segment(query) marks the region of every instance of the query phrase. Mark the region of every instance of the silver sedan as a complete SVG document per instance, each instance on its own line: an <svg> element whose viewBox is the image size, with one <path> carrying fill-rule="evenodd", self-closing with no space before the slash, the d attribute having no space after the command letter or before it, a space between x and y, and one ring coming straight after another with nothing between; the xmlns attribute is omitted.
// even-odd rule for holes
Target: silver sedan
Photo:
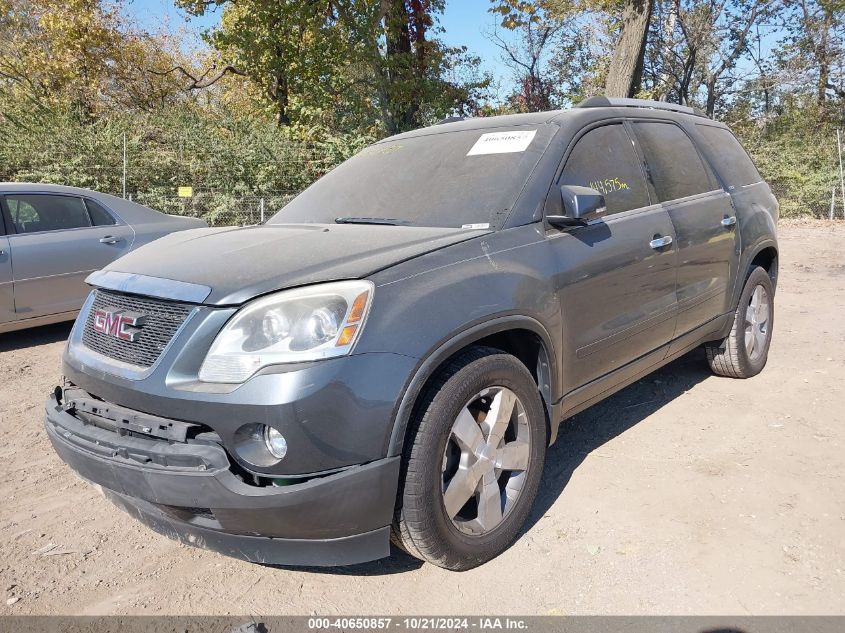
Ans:
<svg viewBox="0 0 845 633"><path fill-rule="evenodd" d="M120 198L84 189L52 185L20 183L0 183L0 324L0 333L74 319L89 291L84 281L89 274L136 248L170 233L207 226L203 220L169 216Z"/></svg>

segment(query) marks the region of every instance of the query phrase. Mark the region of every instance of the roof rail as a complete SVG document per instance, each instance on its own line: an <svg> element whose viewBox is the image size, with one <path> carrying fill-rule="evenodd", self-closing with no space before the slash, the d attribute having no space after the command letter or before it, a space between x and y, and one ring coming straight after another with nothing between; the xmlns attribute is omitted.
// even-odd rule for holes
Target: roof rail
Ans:
<svg viewBox="0 0 845 633"><path fill-rule="evenodd" d="M595 96L587 99L578 104L576 107L581 108L604 107L634 107L664 110L705 117L707 116L697 108L659 101L599 96Z"/></svg>
<svg viewBox="0 0 845 633"><path fill-rule="evenodd" d="M437 122L436 125L446 124L449 123L463 121L468 117L460 116L449 116Z"/></svg>

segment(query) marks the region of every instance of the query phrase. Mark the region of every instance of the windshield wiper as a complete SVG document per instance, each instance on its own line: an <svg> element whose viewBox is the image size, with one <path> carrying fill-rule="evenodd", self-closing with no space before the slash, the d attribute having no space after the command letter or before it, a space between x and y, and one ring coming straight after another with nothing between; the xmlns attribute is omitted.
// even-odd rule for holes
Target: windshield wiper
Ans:
<svg viewBox="0 0 845 633"><path fill-rule="evenodd" d="M392 218L364 217L335 217L335 223L340 224L364 224L387 225L391 225L395 226L402 225L408 225L411 223L404 220Z"/></svg>

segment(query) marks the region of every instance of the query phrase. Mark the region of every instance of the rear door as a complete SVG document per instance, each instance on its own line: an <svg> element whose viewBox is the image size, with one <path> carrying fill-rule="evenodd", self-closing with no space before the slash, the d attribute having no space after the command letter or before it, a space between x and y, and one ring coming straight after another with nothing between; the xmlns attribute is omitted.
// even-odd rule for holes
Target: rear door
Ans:
<svg viewBox="0 0 845 633"><path fill-rule="evenodd" d="M549 230L547 234L561 272L557 286L562 309L565 347L562 361L569 389L580 387L657 349L670 340L675 328L676 295L675 291L676 259L673 225L666 210L661 205L652 203L644 178L641 161L631 138L621 121L592 127L578 139L567 157L558 183L591 187L604 193L608 209L603 220L565 231ZM556 186L550 195L560 195Z"/></svg>
<svg viewBox="0 0 845 633"><path fill-rule="evenodd" d="M735 215L730 195L721 187L712 171L699 154L690 138L680 126L671 121L632 121L632 125L646 161L648 178L655 194L669 214L676 232L678 252L678 321L675 336L680 336L727 312L732 288L729 283L734 277L738 262L739 248Z"/></svg>
<svg viewBox="0 0 845 633"><path fill-rule="evenodd" d="M15 319L14 309L13 282L12 275L11 256L8 238L6 234L5 223L1 212L0 214L0 323L11 321Z"/></svg>
<svg viewBox="0 0 845 633"><path fill-rule="evenodd" d="M91 213L83 198L78 196L50 194L9 193L3 196L4 213L12 231L8 238L14 263L13 276L16 318L22 319L74 311L79 309L88 293L84 280L90 273L103 267L127 251L132 240L132 229L119 222L106 211L106 218L98 214L102 207Z"/></svg>

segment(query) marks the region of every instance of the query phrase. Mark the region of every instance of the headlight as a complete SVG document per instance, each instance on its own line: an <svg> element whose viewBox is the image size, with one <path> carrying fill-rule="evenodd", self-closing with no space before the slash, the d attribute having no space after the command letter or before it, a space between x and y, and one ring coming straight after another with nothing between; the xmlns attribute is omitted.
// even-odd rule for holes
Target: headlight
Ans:
<svg viewBox="0 0 845 633"><path fill-rule="evenodd" d="M374 285L367 281L342 281L279 292L248 304L239 310L216 337L199 371L199 380L206 382L229 383L242 383L261 368L277 364L316 360L349 354L363 327L372 299Z"/></svg>

